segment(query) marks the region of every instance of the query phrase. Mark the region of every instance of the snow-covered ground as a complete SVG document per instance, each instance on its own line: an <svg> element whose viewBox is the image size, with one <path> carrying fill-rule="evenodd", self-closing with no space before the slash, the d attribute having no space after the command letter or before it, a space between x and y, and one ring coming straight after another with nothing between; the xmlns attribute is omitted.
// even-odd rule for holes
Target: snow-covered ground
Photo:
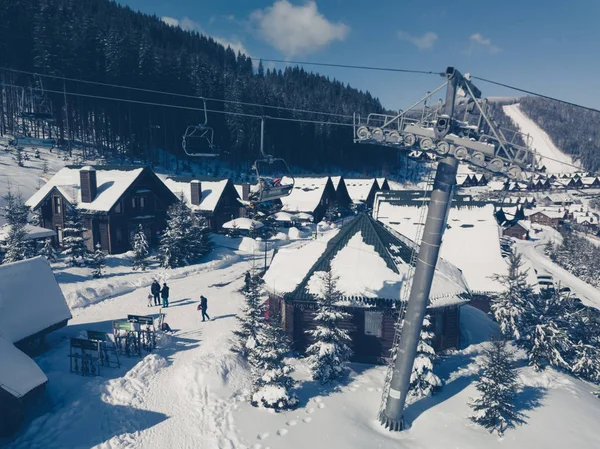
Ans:
<svg viewBox="0 0 600 449"><path fill-rule="evenodd" d="M533 148L542 156L541 163L546 166L548 173L573 173L581 170L573 166L572 158L556 146L546 132L541 129L537 124L521 111L518 103L516 104L502 106L504 111L515 123L523 134L529 134L533 140Z"/></svg>
<svg viewBox="0 0 600 449"><path fill-rule="evenodd" d="M297 449L309 447L354 448L440 448L444 447L477 448L492 446L516 448L555 448L574 447L584 449L600 447L600 435L595 430L600 416L600 401L591 394L593 386L552 370L537 374L521 362L519 374L523 387L516 404L527 416L527 423L499 438L469 423L468 399L476 394L473 383L482 344L497 327L485 314L469 306L463 307L461 315L463 349L443 356L435 370L445 382L443 390L433 397L412 403L405 413L413 425L403 433L388 433L376 421L385 371L384 367L353 364L350 378L338 386L323 387L310 381L305 363L300 359L294 359L300 407L293 411L274 413L252 407L244 399L249 377L247 367L230 351L232 335L243 299L240 291L246 269L262 263L262 256L251 252L222 248L204 263L178 276L174 270L168 280L171 290L171 307L166 310L166 320L175 332L161 337L158 350L140 359L122 358L123 366L119 369L103 368L102 377L85 378L68 372L68 339L87 330L110 331L112 321L130 314L157 314L159 308L147 308L145 286L104 300L99 292L95 304L75 309L69 326L49 336L51 350L35 359L50 379L45 399L36 409L36 415L14 439L4 442L8 448L163 448L275 448ZM203 323L196 308L200 294L208 296L211 321ZM103 291L100 284L109 284L119 277L116 272L112 277L93 281L98 292ZM239 248L248 248L248 241L239 239Z"/></svg>

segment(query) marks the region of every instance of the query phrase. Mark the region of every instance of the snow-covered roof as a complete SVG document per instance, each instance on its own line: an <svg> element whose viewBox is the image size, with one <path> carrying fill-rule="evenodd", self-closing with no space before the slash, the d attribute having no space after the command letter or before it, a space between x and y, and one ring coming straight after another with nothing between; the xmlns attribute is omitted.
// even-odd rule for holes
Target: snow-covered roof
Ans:
<svg viewBox="0 0 600 449"><path fill-rule="evenodd" d="M338 231L324 239L313 241L298 249L282 250L278 252L264 278L267 290L280 295L290 294L293 300L312 300L321 287L322 277L321 273L331 264L334 275L339 278L338 287L344 296L344 303L355 305L364 305L365 300L396 302L400 300L404 285L403 281L409 269L414 243L405 237L399 235L374 220L366 214L362 214ZM463 295L469 293L469 288L460 270L444 261L439 260L430 296L431 306L437 307L465 302Z"/></svg>
<svg viewBox="0 0 600 449"><path fill-rule="evenodd" d="M574 218L577 224L582 224L586 223L588 224L595 225L599 223L598 216L594 214L584 215L586 214L576 214L575 213Z"/></svg>
<svg viewBox="0 0 600 449"><path fill-rule="evenodd" d="M554 193L546 196L545 199L547 199L553 202L554 203L571 203L573 202L573 198L568 194L564 193Z"/></svg>
<svg viewBox="0 0 600 449"><path fill-rule="evenodd" d="M380 178L376 178L377 183L378 187L378 189L382 189L384 184L387 180L387 178L385 177L378 177Z"/></svg>
<svg viewBox="0 0 600 449"><path fill-rule="evenodd" d="M16 398L21 398L35 388L47 382L47 377L35 362L29 357L17 348L9 341L4 338L0 337L0 387Z"/></svg>
<svg viewBox="0 0 600 449"><path fill-rule="evenodd" d="M281 212L281 211L272 215L273 220L281 222L288 222L295 221L296 217L292 214L285 212Z"/></svg>
<svg viewBox="0 0 600 449"><path fill-rule="evenodd" d="M591 185L599 179L596 177L584 177L580 179L582 180L583 185Z"/></svg>
<svg viewBox="0 0 600 449"><path fill-rule="evenodd" d="M72 317L62 292L46 259L42 256L17 262L0 265L0 336L13 344Z"/></svg>
<svg viewBox="0 0 600 449"><path fill-rule="evenodd" d="M116 168L96 167L97 193L93 201L89 203L82 203L81 198L80 173L80 169L75 167L65 167L59 171L26 202L26 205L35 210L55 187L65 198L71 204L78 203L78 209L100 212L108 212L143 171L143 168Z"/></svg>
<svg viewBox="0 0 600 449"><path fill-rule="evenodd" d="M243 217L241 218L237 218L228 222L224 223L222 227L225 229L234 229L234 228L242 230L249 230L252 228L257 229L263 227L263 225L261 222L247 218Z"/></svg>
<svg viewBox="0 0 600 449"><path fill-rule="evenodd" d="M500 230L495 218L493 205L489 204L483 207L452 207L449 212L448 221L449 228L444 231L443 242L440 252L440 257L462 270L470 288L474 291L491 292L497 292L502 290L502 285L490 278L495 274L505 274L508 266L502 256L499 240ZM379 214L380 220L399 233L411 237L416 235L418 227L424 225L420 222L421 208L416 206L395 204L384 201L379 205ZM502 208L506 211L511 208Z"/></svg>
<svg viewBox="0 0 600 449"><path fill-rule="evenodd" d="M282 209L288 212L303 212L312 213L318 207L329 179L328 175L323 177L294 177L295 184L290 195L280 199L283 205ZM286 184L290 178L284 177L281 184Z"/></svg>
<svg viewBox="0 0 600 449"><path fill-rule="evenodd" d="M195 211L214 212L215 209L229 181L227 178L217 179L205 178L161 177L166 186L179 198L182 192L186 203L191 210ZM191 181L200 181L201 187L201 198L200 205L193 205L191 201Z"/></svg>
<svg viewBox="0 0 600 449"><path fill-rule="evenodd" d="M378 189L375 178L365 179L352 179L345 178L344 180L349 195L353 202L354 203L358 203L365 202L374 186Z"/></svg>
<svg viewBox="0 0 600 449"><path fill-rule="evenodd" d="M337 191L338 188L342 179L342 176L330 176L330 178L336 191Z"/></svg>
<svg viewBox="0 0 600 449"><path fill-rule="evenodd" d="M56 234L55 230L48 229L30 224L26 224L25 227L26 236L25 237L26 240L32 240L37 239L54 237ZM10 230L10 225L4 225L0 230L0 241L6 241L7 237Z"/></svg>
<svg viewBox="0 0 600 449"><path fill-rule="evenodd" d="M539 213L553 219L560 219L564 218L566 214L566 210L564 209L537 208L534 209L525 213L528 217Z"/></svg>

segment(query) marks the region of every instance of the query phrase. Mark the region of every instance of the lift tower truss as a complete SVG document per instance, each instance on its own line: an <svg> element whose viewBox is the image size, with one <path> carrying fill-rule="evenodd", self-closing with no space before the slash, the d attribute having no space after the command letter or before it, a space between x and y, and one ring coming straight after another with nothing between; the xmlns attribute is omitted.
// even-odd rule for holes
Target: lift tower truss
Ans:
<svg viewBox="0 0 600 449"><path fill-rule="evenodd" d="M415 264L415 268L405 313L399 313L399 320L404 319L396 347L392 348L392 356L378 420L389 430L403 430L405 426L403 414L418 344L446 222L459 163L464 162L516 180L523 177L524 172L536 172L537 159L530 147L529 139L516 133L509 140L490 115L486 99L481 99L481 92L470 80L468 75L464 75L450 66L443 75L447 80L443 85L428 94L408 109L395 116L379 114L369 114L365 122L355 113L354 122L355 142L381 145L408 151L418 151L427 153L433 158L439 160L421 242ZM440 107L427 107L427 100L446 86L446 100ZM462 113L462 121L457 117Z"/></svg>

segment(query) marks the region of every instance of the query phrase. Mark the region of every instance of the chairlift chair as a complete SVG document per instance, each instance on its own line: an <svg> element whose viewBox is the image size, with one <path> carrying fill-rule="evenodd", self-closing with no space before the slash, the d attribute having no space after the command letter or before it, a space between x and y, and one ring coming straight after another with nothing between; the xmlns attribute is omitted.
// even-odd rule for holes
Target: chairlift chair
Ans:
<svg viewBox="0 0 600 449"><path fill-rule="evenodd" d="M40 79L40 88L34 91L30 88L31 96L31 100L28 106L25 106L25 91L23 88L22 95L23 97L21 101L22 107L21 117L25 119L33 121L52 122L56 120L54 116L53 105L51 99L45 94L43 86Z"/></svg>
<svg viewBox="0 0 600 449"><path fill-rule="evenodd" d="M294 187L295 181L285 160L281 158L277 158L264 153L264 118L261 118L260 151L263 158L256 160L252 168L256 172L257 184L251 190L249 198L250 202L256 204L276 200L290 195Z"/></svg>
<svg viewBox="0 0 600 449"><path fill-rule="evenodd" d="M212 127L208 126L208 121L206 100L202 97L204 116L204 122L196 125L191 125L187 127L182 137L182 147L186 155L194 157L216 157L220 155L220 151L218 147L214 145L214 131Z"/></svg>

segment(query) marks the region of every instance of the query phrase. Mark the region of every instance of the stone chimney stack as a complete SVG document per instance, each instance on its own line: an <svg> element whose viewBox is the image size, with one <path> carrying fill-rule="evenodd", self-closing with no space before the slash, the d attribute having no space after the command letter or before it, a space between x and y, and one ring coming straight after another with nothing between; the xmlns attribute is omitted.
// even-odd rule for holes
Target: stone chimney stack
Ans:
<svg viewBox="0 0 600 449"><path fill-rule="evenodd" d="M190 182L191 194L191 204L196 206L200 205L202 198L202 193L201 182L198 180L193 180Z"/></svg>
<svg viewBox="0 0 600 449"><path fill-rule="evenodd" d="M97 194L97 182L96 171L93 167L89 166L85 166L80 169L80 177L81 199L82 203L89 203L93 202Z"/></svg>

